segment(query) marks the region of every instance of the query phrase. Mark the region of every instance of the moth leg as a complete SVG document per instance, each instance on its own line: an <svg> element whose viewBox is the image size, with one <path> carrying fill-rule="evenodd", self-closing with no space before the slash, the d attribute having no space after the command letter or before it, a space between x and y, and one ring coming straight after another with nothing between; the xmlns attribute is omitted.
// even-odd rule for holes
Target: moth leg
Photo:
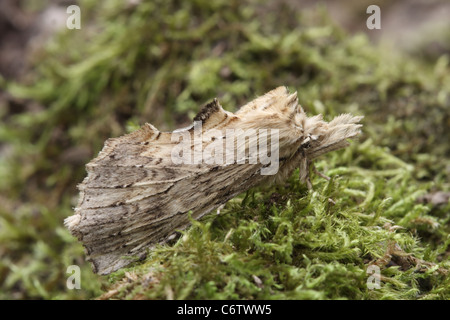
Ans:
<svg viewBox="0 0 450 320"><path fill-rule="evenodd" d="M313 189L311 181L309 172L311 163L310 162L305 155L304 155L300 163L299 178L301 182L306 182L309 191Z"/></svg>
<svg viewBox="0 0 450 320"><path fill-rule="evenodd" d="M331 178L317 170L314 164L310 164L312 165L312 170L313 168L314 173L327 180L328 181L330 181Z"/></svg>
<svg viewBox="0 0 450 320"><path fill-rule="evenodd" d="M309 175L308 175L306 179L306 183L307 183L308 190L311 190L312 192L313 188L312 183L311 183Z"/></svg>
<svg viewBox="0 0 450 320"><path fill-rule="evenodd" d="M225 203L221 205L217 208L217 215L219 215L221 210L225 207L226 203Z"/></svg>

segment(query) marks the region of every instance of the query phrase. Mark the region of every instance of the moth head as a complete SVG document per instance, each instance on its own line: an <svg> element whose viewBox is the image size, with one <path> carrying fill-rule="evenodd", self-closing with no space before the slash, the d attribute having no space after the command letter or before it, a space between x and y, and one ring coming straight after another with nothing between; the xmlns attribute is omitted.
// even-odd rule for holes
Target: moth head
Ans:
<svg viewBox="0 0 450 320"><path fill-rule="evenodd" d="M322 115L318 115L313 117L308 118L304 112L298 115L300 119L302 127L302 134L300 138L299 137L300 143L300 148L305 149L303 150L313 148L319 145L322 141L323 137L327 130L327 123L322 120Z"/></svg>
<svg viewBox="0 0 450 320"><path fill-rule="evenodd" d="M298 104L297 93L289 95L287 99L287 103L292 113L291 117L293 125L297 134L297 140L301 141L301 145L305 148L308 148L319 142L320 138L326 131L326 123L322 119L322 115L315 116L310 118L308 118L302 107Z"/></svg>

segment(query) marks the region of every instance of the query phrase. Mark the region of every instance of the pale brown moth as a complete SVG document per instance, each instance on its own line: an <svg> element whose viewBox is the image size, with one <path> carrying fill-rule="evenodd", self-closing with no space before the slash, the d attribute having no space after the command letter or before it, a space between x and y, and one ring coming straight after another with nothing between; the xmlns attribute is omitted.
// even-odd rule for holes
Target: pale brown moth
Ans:
<svg viewBox="0 0 450 320"><path fill-rule="evenodd" d="M65 220L65 224L72 234L82 242L86 250L87 258L92 264L95 273L108 274L146 255L151 247L158 243L164 243L175 231L185 229L189 224L189 211L193 219L197 219L219 207L237 195L263 182L272 183L283 181L298 167L301 180L311 186L309 179L309 168L313 160L321 155L348 146L347 139L355 137L360 133L362 117L345 114L336 117L329 123L323 121L321 115L308 117L298 103L297 92L290 94L285 87L279 87L241 107L236 113L225 111L216 99L204 107L193 120L201 125L201 133L205 135L199 143L195 141L196 129L195 125L172 132L160 132L152 125L146 124L139 130L121 137L108 139L98 156L86 165L88 175L78 187L80 192L79 201L74 214ZM270 156L277 155L277 167L273 174L261 174L270 164L251 160L255 156L253 147L269 136L269 132L277 133L266 140ZM221 163L219 158L224 159L240 147L244 147L244 155L237 152ZM262 134L245 138L245 132L251 129ZM174 154L182 156L191 163L174 161ZM223 155L210 146L224 146ZM193 139L183 145L180 137ZM232 140L227 132L236 132ZM278 146L276 150L270 148L274 145Z"/></svg>

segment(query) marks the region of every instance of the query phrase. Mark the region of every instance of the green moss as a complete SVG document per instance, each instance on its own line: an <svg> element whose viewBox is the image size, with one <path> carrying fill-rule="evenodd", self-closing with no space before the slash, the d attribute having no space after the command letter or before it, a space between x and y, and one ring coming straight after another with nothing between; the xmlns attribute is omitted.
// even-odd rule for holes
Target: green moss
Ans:
<svg viewBox="0 0 450 320"><path fill-rule="evenodd" d="M419 196L438 190L449 191L448 172L450 83L448 56L425 62L373 47L363 35L349 36L333 25L322 10L295 12L285 5L261 4L254 1L143 1L137 7L113 0L105 4L85 0L80 3L84 17L81 31L66 31L48 44L26 85L1 81L2 86L16 98L23 111L10 104L1 108L0 140L8 144L8 156L0 157L0 254L0 296L4 298L93 298L104 292L115 298L156 298L387 299L449 299L449 281L444 275L449 268L449 205L436 206L416 202ZM92 274L80 247L62 226L62 220L71 214L77 195L76 185L85 175L84 164L97 154L107 138L120 135L147 121L165 131L189 123L201 104L217 96L225 108L232 111L249 100L280 85L299 91L300 102L309 114L323 113L328 119L342 112L365 115L363 138L345 150L327 155L315 165L334 179L329 182L319 178L314 179L314 192L308 192L294 175L283 186L262 186L232 200L219 216L212 214L185 231L178 241L155 249L145 263L119 272L109 278L118 293L99 289L108 279ZM414 259L406 270L381 262L393 242ZM72 263L82 266L82 291L66 290L66 267ZM383 278L380 290L367 290L367 264L379 261ZM38 102L41 108L26 108L29 99ZM416 259L423 260L424 270L420 269Z"/></svg>

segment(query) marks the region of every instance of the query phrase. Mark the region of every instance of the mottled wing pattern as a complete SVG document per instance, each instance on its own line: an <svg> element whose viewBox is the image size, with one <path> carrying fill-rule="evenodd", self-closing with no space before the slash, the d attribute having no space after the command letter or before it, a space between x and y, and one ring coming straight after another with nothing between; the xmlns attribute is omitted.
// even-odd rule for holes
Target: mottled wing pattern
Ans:
<svg viewBox="0 0 450 320"><path fill-rule="evenodd" d="M80 194L79 202L75 210L75 215L67 218L65 222L69 229L84 244L88 258L92 263L94 271L101 274L108 274L130 263L133 259L145 256L148 248L159 242L164 242L174 231L184 229L189 223L188 213L192 211L192 217L196 219L218 207L239 193L249 188L260 180L259 165L238 166L230 165L183 164L175 165L171 159L171 151L177 142L172 142L170 133L160 132L149 124L145 124L139 131L117 138L109 139L97 158L86 165L88 175L79 186ZM209 104L196 116L195 121L203 121L203 130L225 127L232 122L238 122L240 118L223 110L216 100ZM193 128L185 128L188 132L193 133Z"/></svg>

